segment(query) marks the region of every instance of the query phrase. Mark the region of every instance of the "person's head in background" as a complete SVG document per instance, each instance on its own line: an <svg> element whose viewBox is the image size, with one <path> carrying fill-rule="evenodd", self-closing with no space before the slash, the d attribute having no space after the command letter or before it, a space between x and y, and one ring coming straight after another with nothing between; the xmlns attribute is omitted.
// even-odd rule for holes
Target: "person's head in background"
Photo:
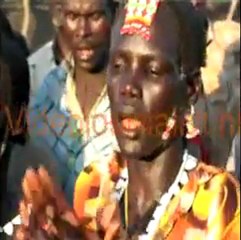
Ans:
<svg viewBox="0 0 241 240"><path fill-rule="evenodd" d="M26 57L30 56L29 55L29 51L26 40L20 33L13 30L10 23L7 18L3 10L0 7L0 30L1 34L4 34L11 39L16 41L19 45L20 47L23 51Z"/></svg>
<svg viewBox="0 0 241 240"><path fill-rule="evenodd" d="M6 16L0 8L0 32L1 36L0 53L0 99L1 107L7 106L7 108L10 112L7 120L6 117L6 113L3 114L3 109L1 108L1 112L2 116L0 120L0 132L1 137L7 128L12 127L5 124L11 124L15 125L21 115L21 111L28 105L29 101L29 88L30 90L29 71L27 62L28 50L26 41L20 33L16 33L12 28ZM26 116L23 115L20 123L18 127L24 131L11 135L11 141L20 143L25 142L26 132L26 119L22 119Z"/></svg>
<svg viewBox="0 0 241 240"><path fill-rule="evenodd" d="M92 72L98 72L105 68L108 58L110 32L117 5L113 0L52 0L52 5L51 10L53 17L53 22L57 30L58 38L65 55L68 50L66 49L71 49L76 67L81 68L85 71Z"/></svg>
<svg viewBox="0 0 241 240"><path fill-rule="evenodd" d="M193 4L206 14L211 21L224 20L226 19L230 10L232 2L234 4L236 4L235 2L237 1L237 5L236 6L233 13L233 20L239 22L240 22L240 10L239 12L240 6L240 0L230 0L223 1L205 0L192 0Z"/></svg>
<svg viewBox="0 0 241 240"><path fill-rule="evenodd" d="M26 43L23 37L19 34L16 35L13 31L8 21L2 12L0 12L0 36L1 40L0 49L0 190L1 194L0 201L1 210L4 208L6 201L6 193L7 189L6 185L7 181L7 175L11 153L14 145L19 144L24 145L27 141L27 130L25 109L29 101L29 91L30 87L29 80L29 71L27 62ZM0 222L1 226L6 223L6 215L1 211L0 217Z"/></svg>

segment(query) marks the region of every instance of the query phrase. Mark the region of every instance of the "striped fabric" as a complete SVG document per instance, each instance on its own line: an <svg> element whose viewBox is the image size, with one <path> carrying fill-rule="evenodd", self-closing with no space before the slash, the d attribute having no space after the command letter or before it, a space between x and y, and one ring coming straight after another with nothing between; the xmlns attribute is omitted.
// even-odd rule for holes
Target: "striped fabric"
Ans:
<svg viewBox="0 0 241 240"><path fill-rule="evenodd" d="M92 112L88 122L82 122L81 115L76 115L76 101L75 93L70 86L74 86L70 71L63 64L49 73L37 95L31 100L29 117L30 133L33 138L40 138L46 142L58 159L58 164L62 179L62 185L67 197L68 201L72 203L75 181L80 171L94 159L101 159L108 155L112 152L114 143L116 142L114 138L110 120L110 113L109 100L104 89L95 108Z"/></svg>

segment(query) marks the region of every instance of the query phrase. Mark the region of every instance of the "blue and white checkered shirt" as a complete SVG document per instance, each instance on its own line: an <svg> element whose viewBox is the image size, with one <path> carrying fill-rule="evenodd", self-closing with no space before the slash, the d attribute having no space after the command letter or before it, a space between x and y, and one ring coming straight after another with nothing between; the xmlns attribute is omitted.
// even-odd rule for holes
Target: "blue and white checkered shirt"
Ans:
<svg viewBox="0 0 241 240"><path fill-rule="evenodd" d="M110 110L109 101L106 90L103 91L95 108L90 114L89 120L85 122L81 122L68 107L68 98L66 98L66 93L68 78L72 78L64 66L58 66L48 74L36 96L34 96L30 103L29 118L30 137L38 138L46 142L51 149L58 160L59 169L55 171L60 171L61 177L61 183L67 198L72 204L75 181L78 175L83 168L94 160L104 159L113 152L113 148L117 146L113 132L110 117Z"/></svg>

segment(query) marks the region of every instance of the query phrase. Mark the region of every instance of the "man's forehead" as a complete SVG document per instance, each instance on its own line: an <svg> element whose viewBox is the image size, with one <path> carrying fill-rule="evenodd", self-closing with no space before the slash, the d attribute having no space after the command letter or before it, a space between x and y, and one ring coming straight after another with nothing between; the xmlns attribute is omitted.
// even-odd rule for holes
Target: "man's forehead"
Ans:
<svg viewBox="0 0 241 240"><path fill-rule="evenodd" d="M67 10L82 11L91 10L102 9L106 6L106 2L109 0L63 0L64 6L64 8L69 9Z"/></svg>
<svg viewBox="0 0 241 240"><path fill-rule="evenodd" d="M142 46L139 48L145 50L148 45L148 51L166 50L169 52L177 51L178 44L179 38L178 30L179 26L175 14L165 5L157 14L154 21L150 27L151 38L148 40L144 39L141 34L136 33L134 34L120 34L121 29L124 23L125 13L124 11L120 14L113 29L112 36L112 50L120 48L128 48L132 51L138 50L138 46ZM134 44L137 47L133 48Z"/></svg>

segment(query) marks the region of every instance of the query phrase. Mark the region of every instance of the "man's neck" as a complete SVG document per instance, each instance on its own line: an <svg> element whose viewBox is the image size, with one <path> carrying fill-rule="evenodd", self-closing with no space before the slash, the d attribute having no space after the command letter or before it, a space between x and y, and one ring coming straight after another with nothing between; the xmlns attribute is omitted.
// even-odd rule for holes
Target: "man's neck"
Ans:
<svg viewBox="0 0 241 240"><path fill-rule="evenodd" d="M129 180L128 195L128 207L129 211L128 215L128 222L130 227L138 223L144 224L145 228L147 222L150 218L148 211L151 211L151 215L156 202L160 200L160 198L169 188L174 181L176 177L182 162L183 152L183 142L181 138L172 143L172 145L157 157L153 161L147 162L136 160L130 160L128 163ZM144 229L141 225L138 228Z"/></svg>
<svg viewBox="0 0 241 240"><path fill-rule="evenodd" d="M77 67L75 67L74 76L75 81L78 82L85 82L85 81L89 83L93 81L96 82L97 82L97 84L105 85L106 81L106 70L104 69L101 71L97 73L93 73L89 72Z"/></svg>
<svg viewBox="0 0 241 240"><path fill-rule="evenodd" d="M90 73L81 69L81 68L76 67L75 70L74 74L74 78L76 85L76 91L77 89L76 95L77 97L85 119L87 119L96 102L103 90L105 85L106 85L106 75L104 69L102 72L96 73Z"/></svg>

